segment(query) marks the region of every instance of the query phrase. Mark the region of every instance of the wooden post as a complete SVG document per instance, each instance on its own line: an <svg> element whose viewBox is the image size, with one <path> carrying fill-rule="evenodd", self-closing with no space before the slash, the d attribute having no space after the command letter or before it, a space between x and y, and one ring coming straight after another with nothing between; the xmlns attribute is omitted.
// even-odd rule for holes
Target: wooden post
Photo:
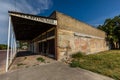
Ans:
<svg viewBox="0 0 120 80"><path fill-rule="evenodd" d="M58 32L57 28L58 29L56 25L55 30L55 57L57 61L59 57L58 50L58 34L57 30Z"/></svg>

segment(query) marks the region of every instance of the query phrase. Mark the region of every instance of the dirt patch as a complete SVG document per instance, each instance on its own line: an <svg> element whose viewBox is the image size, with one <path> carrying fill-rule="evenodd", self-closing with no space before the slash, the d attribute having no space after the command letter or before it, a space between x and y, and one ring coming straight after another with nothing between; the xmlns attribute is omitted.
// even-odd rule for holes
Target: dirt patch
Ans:
<svg viewBox="0 0 120 80"><path fill-rule="evenodd" d="M57 61L51 58L46 57L41 55L32 55L30 56L17 57L14 61L9 70L11 71L19 69L26 68L30 67L35 66L43 65L55 62ZM40 58L42 60L37 60Z"/></svg>

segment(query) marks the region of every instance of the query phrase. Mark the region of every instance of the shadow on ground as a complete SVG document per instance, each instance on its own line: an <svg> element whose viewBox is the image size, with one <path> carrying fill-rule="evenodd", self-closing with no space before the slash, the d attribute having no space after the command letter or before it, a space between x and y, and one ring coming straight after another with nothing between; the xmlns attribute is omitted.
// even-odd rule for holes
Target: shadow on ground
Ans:
<svg viewBox="0 0 120 80"><path fill-rule="evenodd" d="M30 67L35 66L43 65L56 62L56 60L52 58L50 58L46 56L42 55L39 53L33 53L30 51L19 51L16 55L16 56L11 66L10 65L9 71L11 71L21 69ZM41 61L42 60L44 61Z"/></svg>
<svg viewBox="0 0 120 80"><path fill-rule="evenodd" d="M33 53L30 51L19 51L16 55L16 57L21 57L25 56L38 55L37 53Z"/></svg>
<svg viewBox="0 0 120 80"><path fill-rule="evenodd" d="M56 63L47 64L49 65L35 66L27 68L14 71L10 72L9 72L6 74L0 75L0 80L114 80L108 77L97 74L90 71L78 68L71 68L67 65L63 63L59 62L54 62Z"/></svg>

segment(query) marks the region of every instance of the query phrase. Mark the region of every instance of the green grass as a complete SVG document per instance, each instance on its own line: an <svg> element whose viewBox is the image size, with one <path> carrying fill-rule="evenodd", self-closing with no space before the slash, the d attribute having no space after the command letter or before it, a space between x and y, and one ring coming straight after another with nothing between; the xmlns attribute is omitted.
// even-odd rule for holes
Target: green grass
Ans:
<svg viewBox="0 0 120 80"><path fill-rule="evenodd" d="M39 57L38 56L37 61L44 62L45 62L45 59L41 58L43 57Z"/></svg>
<svg viewBox="0 0 120 80"><path fill-rule="evenodd" d="M20 63L18 63L17 66L21 66L26 64Z"/></svg>
<svg viewBox="0 0 120 80"><path fill-rule="evenodd" d="M120 50L111 50L109 51L101 52L97 54L93 54L81 56L80 55L78 59L78 56L77 58L75 57L72 61L70 65L72 67L78 67L82 68L95 72L108 76L113 78L117 80L120 80Z"/></svg>
<svg viewBox="0 0 120 80"><path fill-rule="evenodd" d="M83 56L83 53L82 52L78 52L78 53L72 55L72 58L79 58Z"/></svg>

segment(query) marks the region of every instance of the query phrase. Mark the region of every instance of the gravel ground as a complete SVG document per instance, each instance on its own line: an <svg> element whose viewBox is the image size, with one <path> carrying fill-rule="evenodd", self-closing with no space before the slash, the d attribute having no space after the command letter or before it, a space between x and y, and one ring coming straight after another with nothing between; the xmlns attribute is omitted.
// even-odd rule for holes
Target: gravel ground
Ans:
<svg viewBox="0 0 120 80"><path fill-rule="evenodd" d="M55 62L57 61L51 58L46 57L41 55L31 55L29 56L16 57L14 61L9 70L10 71L16 70L19 69L26 68L34 66L43 65ZM37 58L41 58L45 60L46 61L40 62L42 61L37 60Z"/></svg>

